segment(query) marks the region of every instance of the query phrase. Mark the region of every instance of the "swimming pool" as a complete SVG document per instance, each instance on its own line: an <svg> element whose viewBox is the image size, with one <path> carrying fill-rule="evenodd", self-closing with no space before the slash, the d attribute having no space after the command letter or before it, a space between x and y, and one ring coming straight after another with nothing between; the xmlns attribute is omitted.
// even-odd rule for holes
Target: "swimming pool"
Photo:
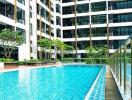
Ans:
<svg viewBox="0 0 132 100"><path fill-rule="evenodd" d="M103 65L64 65L64 67L55 67L43 68L39 68L24 70L14 71L10 72L0 73L0 100L84 100L85 97L92 85L102 68Z"/></svg>

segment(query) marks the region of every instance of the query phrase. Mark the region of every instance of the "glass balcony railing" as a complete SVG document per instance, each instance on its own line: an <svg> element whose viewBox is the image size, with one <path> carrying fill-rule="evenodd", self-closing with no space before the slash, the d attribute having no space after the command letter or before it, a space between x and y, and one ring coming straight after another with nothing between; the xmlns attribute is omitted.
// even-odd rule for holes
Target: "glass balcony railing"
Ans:
<svg viewBox="0 0 132 100"><path fill-rule="evenodd" d="M61 61L63 63L81 63L94 64L106 64L108 62L108 58L103 58L99 57L101 58L62 58Z"/></svg>
<svg viewBox="0 0 132 100"><path fill-rule="evenodd" d="M123 91L123 94L127 96L125 97L129 97L126 99L130 100L128 99L132 99L132 38L128 38L128 40L113 54L111 56L109 60L109 63L112 70L116 78L118 84Z"/></svg>

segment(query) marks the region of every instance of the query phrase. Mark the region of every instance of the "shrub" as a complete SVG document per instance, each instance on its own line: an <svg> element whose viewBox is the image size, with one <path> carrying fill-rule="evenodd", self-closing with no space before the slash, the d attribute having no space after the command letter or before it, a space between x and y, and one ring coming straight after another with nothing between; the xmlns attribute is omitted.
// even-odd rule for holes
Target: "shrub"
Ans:
<svg viewBox="0 0 132 100"><path fill-rule="evenodd" d="M14 61L16 60L12 59L0 58L0 62L16 62Z"/></svg>
<svg viewBox="0 0 132 100"><path fill-rule="evenodd" d="M17 61L17 63L16 61L17 65L26 65L26 62L24 61Z"/></svg>
<svg viewBox="0 0 132 100"><path fill-rule="evenodd" d="M60 60L64 63L70 63L74 62L74 59L76 58L63 58Z"/></svg>
<svg viewBox="0 0 132 100"><path fill-rule="evenodd" d="M37 59L34 59L30 60L18 61L16 62L18 66L19 65L26 65L32 63L38 63L40 61Z"/></svg>

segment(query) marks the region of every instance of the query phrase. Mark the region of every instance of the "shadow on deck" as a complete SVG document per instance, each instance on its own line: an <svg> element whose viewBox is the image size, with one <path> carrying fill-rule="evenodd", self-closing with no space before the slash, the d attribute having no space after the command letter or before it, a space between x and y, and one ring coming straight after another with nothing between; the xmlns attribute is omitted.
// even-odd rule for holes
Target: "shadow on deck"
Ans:
<svg viewBox="0 0 132 100"><path fill-rule="evenodd" d="M117 86L113 76L109 68L110 67L107 67L106 74L106 81L105 94L105 100L123 100Z"/></svg>

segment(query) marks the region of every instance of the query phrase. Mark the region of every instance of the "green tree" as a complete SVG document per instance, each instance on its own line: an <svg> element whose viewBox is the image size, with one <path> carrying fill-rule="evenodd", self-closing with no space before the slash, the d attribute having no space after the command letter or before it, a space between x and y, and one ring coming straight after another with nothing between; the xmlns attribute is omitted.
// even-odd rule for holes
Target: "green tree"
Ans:
<svg viewBox="0 0 132 100"><path fill-rule="evenodd" d="M65 45L61 40L57 39L53 40L53 47L54 45L57 50L56 52L60 51L61 55L62 58L63 56L63 54L65 49Z"/></svg>
<svg viewBox="0 0 132 100"><path fill-rule="evenodd" d="M42 51L44 51L45 53L45 60L47 57L46 56L46 50L51 48L52 46L52 41L46 38L38 40L38 44L41 48L42 46Z"/></svg>
<svg viewBox="0 0 132 100"><path fill-rule="evenodd" d="M56 50L60 51L61 55L62 59L63 57L66 52L70 52L73 51L73 47L68 45L64 43L60 40L59 39L55 39L54 41L53 39L53 45L58 49Z"/></svg>
<svg viewBox="0 0 132 100"><path fill-rule="evenodd" d="M74 50L74 47L69 45L65 44L65 50L70 53L71 52Z"/></svg>
<svg viewBox="0 0 132 100"><path fill-rule="evenodd" d="M5 29L1 31L3 32L0 33L0 40L1 48L2 46L4 50L4 54L6 58L10 58L12 53L13 53L13 49L14 51L18 45L19 46L24 43L25 40L24 39L23 35L21 35L17 32L16 31L12 31L9 29Z"/></svg>
<svg viewBox="0 0 132 100"><path fill-rule="evenodd" d="M87 61L85 62L90 63L94 63L94 59L92 58L95 58L96 54L96 52L97 52L95 47L88 47L86 48L87 56Z"/></svg>
<svg viewBox="0 0 132 100"><path fill-rule="evenodd" d="M97 54L98 58L100 58L102 61L102 63L108 63L108 58L107 60L108 56L108 52L109 54L107 47L100 46L99 48L98 46L98 56Z"/></svg>
<svg viewBox="0 0 132 100"><path fill-rule="evenodd" d="M100 62L104 63L107 63L107 59L108 51L106 47L101 46L97 46L95 47L87 47L86 50L87 54L87 58L86 62L89 63L102 63Z"/></svg>

